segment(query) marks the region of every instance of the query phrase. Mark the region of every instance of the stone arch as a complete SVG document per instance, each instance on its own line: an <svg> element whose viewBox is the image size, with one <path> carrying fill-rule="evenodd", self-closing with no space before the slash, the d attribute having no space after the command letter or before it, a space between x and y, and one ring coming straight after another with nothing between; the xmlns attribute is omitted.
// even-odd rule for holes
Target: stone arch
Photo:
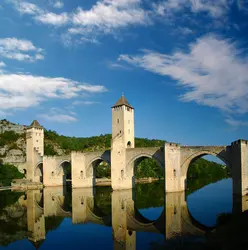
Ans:
<svg viewBox="0 0 248 250"><path fill-rule="evenodd" d="M136 207L135 205L133 211L129 211L129 209L127 213L128 215L128 228L135 231L140 231L155 232L164 233L164 225L165 207L159 217L155 220L150 220L143 216Z"/></svg>
<svg viewBox="0 0 248 250"><path fill-rule="evenodd" d="M86 210L88 215L88 219L92 222L95 222L99 224L103 224L107 226L111 226L112 224L112 218L111 214L109 215L106 214L102 212L102 210L96 206L94 201L93 199L91 200L88 199L84 202L86 202Z"/></svg>
<svg viewBox="0 0 248 250"><path fill-rule="evenodd" d="M193 235L204 235L208 232L214 231L215 227L209 227L202 224L195 219L190 212L188 208L188 206L187 206L183 208L182 211L181 215L183 227L187 232L184 233L189 233Z"/></svg>
<svg viewBox="0 0 248 250"><path fill-rule="evenodd" d="M200 150L197 152L195 152L190 155L185 159L181 165L181 172L183 176L187 176L188 169L190 164L192 161L197 159L203 156L210 155L216 157L225 163L227 167L231 170L231 165L227 158L220 152L216 152L208 150Z"/></svg>
<svg viewBox="0 0 248 250"><path fill-rule="evenodd" d="M71 161L69 160L62 160L64 161L60 162L56 169L56 175L60 176L61 175L65 175L65 169L67 166L65 165L70 164L71 164Z"/></svg>
<svg viewBox="0 0 248 250"><path fill-rule="evenodd" d="M71 212L69 209L68 212L65 208L64 203L64 197L58 196L53 196L52 198L55 202L57 206L57 211L59 216L70 217L71 217Z"/></svg>
<svg viewBox="0 0 248 250"><path fill-rule="evenodd" d="M34 171L34 180L35 182L39 182L43 183L43 162L40 162L36 164Z"/></svg>
<svg viewBox="0 0 248 250"><path fill-rule="evenodd" d="M86 178L91 177L95 177L95 169L100 163L104 161L108 163L110 166L110 161L106 159L105 160L102 156L98 156L94 158L93 158L87 166L86 169Z"/></svg>
<svg viewBox="0 0 248 250"><path fill-rule="evenodd" d="M127 143L127 147L130 148L132 147L132 145L131 141L128 141Z"/></svg>
<svg viewBox="0 0 248 250"><path fill-rule="evenodd" d="M156 161L163 171L164 174L164 164L162 163L160 159L153 154L146 153L142 153L135 156L128 161L126 169L126 173L127 177L131 177L131 179L134 175L134 169L140 162L146 158L153 159Z"/></svg>

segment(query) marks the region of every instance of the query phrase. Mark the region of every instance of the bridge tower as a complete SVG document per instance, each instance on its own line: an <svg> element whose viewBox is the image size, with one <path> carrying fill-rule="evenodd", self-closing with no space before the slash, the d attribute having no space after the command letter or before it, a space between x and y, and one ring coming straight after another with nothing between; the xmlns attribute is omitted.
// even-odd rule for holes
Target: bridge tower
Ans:
<svg viewBox="0 0 248 250"><path fill-rule="evenodd" d="M27 172L27 179L33 182L34 182L35 176L34 178L35 172L35 170L36 166L40 159L44 154L44 131L43 127L39 124L37 120L34 120L30 126L26 129L26 152Z"/></svg>
<svg viewBox="0 0 248 250"><path fill-rule="evenodd" d="M132 177L127 176L126 165L126 149L135 147L134 134L134 109L128 102L126 98L122 95L120 99L117 102L112 108L112 137L111 160L111 181L113 190L132 188L132 182L134 181Z"/></svg>
<svg viewBox="0 0 248 250"><path fill-rule="evenodd" d="M42 200L42 195L39 190L28 190L27 193L27 216L28 236L29 241L38 249L41 244L42 244L46 237L45 224L45 218L43 208L40 207L40 203Z"/></svg>

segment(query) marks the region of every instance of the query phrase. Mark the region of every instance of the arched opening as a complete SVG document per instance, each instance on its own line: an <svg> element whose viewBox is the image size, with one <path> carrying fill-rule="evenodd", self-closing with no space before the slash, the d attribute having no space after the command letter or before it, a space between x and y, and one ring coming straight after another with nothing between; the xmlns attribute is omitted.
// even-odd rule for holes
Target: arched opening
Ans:
<svg viewBox="0 0 248 250"><path fill-rule="evenodd" d="M63 161L60 165L59 167L58 174L58 175L62 175L63 181L63 185L71 185L71 162L67 161ZM52 173L52 175L54 175L57 173Z"/></svg>
<svg viewBox="0 0 248 250"><path fill-rule="evenodd" d="M39 163L36 167L35 169L34 176L34 181L37 182L43 183L43 163Z"/></svg>
<svg viewBox="0 0 248 250"><path fill-rule="evenodd" d="M87 170L86 177L92 177L93 179L94 185L105 186L110 186L111 184L111 170L110 163L100 158L93 160L91 164L89 166Z"/></svg>
<svg viewBox="0 0 248 250"><path fill-rule="evenodd" d="M131 148L132 145L131 141L128 141L127 146L129 148Z"/></svg>
<svg viewBox="0 0 248 250"><path fill-rule="evenodd" d="M232 190L233 188L231 176L231 172L227 162L225 162L216 156L208 155L205 153L192 158L187 169L187 179L186 190L187 202L189 213L193 218L201 224L205 226L212 227L216 225L219 215L232 212L233 203Z"/></svg>
<svg viewBox="0 0 248 250"><path fill-rule="evenodd" d="M135 183L149 183L155 181L164 180L164 172L160 163L160 162L153 158L148 156L141 156L133 161L133 174L135 181Z"/></svg>
<svg viewBox="0 0 248 250"><path fill-rule="evenodd" d="M140 214L149 221L153 221L159 218L164 208L164 172L161 163L156 159L151 156L142 155L134 160L132 164L133 164L133 182L135 202L135 206ZM153 210L151 213L151 209Z"/></svg>
<svg viewBox="0 0 248 250"><path fill-rule="evenodd" d="M23 169L23 173L25 178L27 178L27 170L25 169Z"/></svg>

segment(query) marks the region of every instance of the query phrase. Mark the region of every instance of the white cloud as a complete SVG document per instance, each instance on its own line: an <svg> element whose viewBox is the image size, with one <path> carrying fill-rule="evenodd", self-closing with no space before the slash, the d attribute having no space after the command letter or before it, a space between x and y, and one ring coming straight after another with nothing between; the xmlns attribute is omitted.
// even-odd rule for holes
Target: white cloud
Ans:
<svg viewBox="0 0 248 250"><path fill-rule="evenodd" d="M176 29L175 32L178 33L185 35L189 35L194 33L195 32L191 29L187 27L180 27Z"/></svg>
<svg viewBox="0 0 248 250"><path fill-rule="evenodd" d="M51 108L47 113L39 114L38 117L42 120L48 121L51 122L55 122L64 123L73 122L77 121L76 114L75 112L68 112L68 111L61 108L59 108L53 107L55 108Z"/></svg>
<svg viewBox="0 0 248 250"><path fill-rule="evenodd" d="M193 101L199 104L218 108L230 114L235 113L243 114L248 112L248 76L247 72L248 64L248 57L242 54L243 51L237 47L237 45L229 40L221 39L213 35L207 35L200 38L194 43L190 44L190 48L189 52L175 52L170 55L147 50L144 50L142 54L133 56L127 55L121 55L118 59L142 68L148 71L164 76L168 76L176 81L185 88L185 92L180 98L180 100L187 101Z"/></svg>
<svg viewBox="0 0 248 250"><path fill-rule="evenodd" d="M225 120L226 123L234 127L239 127L248 126L248 122L247 121L237 120L231 117L227 117Z"/></svg>
<svg viewBox="0 0 248 250"><path fill-rule="evenodd" d="M40 22L45 24L49 24L55 26L59 26L67 24L71 25L69 32L74 35L77 34L87 34L91 33L100 32L108 33L112 32L118 28L122 28L131 25L147 25L150 21L147 14L145 10L140 7L141 3L141 0L103 0L99 1L88 10L85 10L79 7L76 11L69 13L64 12L58 14L42 9L36 5L25 1L15 0L10 0L14 5L17 11L18 11L22 14L27 14L32 16L36 20ZM60 1L49 1L53 6L59 8L63 6L63 3ZM85 39L89 39L87 36Z"/></svg>
<svg viewBox="0 0 248 250"><path fill-rule="evenodd" d="M35 16L35 20L36 20L44 24L47 24L55 26L59 26L67 24L69 20L67 13L56 14L51 12L50 12Z"/></svg>
<svg viewBox="0 0 248 250"><path fill-rule="evenodd" d="M74 101L73 103L72 101L72 105L90 105L97 104L100 102L86 101Z"/></svg>
<svg viewBox="0 0 248 250"><path fill-rule="evenodd" d="M62 8L64 7L64 3L60 1L57 1L53 4L54 8L59 8L57 9Z"/></svg>
<svg viewBox="0 0 248 250"><path fill-rule="evenodd" d="M40 114L39 117L44 120L51 122L57 122L64 123L73 122L77 121L77 117L76 119L74 116L66 114Z"/></svg>
<svg viewBox="0 0 248 250"><path fill-rule="evenodd" d="M106 0L104 1L99 1L89 10L84 10L80 8L73 14L72 21L74 25L78 26L78 30L81 32L86 32L82 28L87 27L86 33L91 30L95 31L96 30L102 31L106 33L112 32L114 29L119 28L125 27L131 25L145 25L149 23L149 19L146 13L140 6L140 0L124 0L118 1Z"/></svg>
<svg viewBox="0 0 248 250"><path fill-rule="evenodd" d="M41 8L36 5L35 4L24 1L16 0L11 0L11 1L14 5L15 9L21 14L24 15L24 14L32 16L34 20L35 20L44 24L52 25L55 26L59 26L67 24L69 22L69 18L67 13L63 13L57 14L46 10ZM57 2L48 2L51 4L56 8L61 8L63 3L59 1L55 1Z"/></svg>
<svg viewBox="0 0 248 250"><path fill-rule="evenodd" d="M117 69L126 70L130 70L131 68L125 65L119 63L113 62L108 62L107 65L110 69Z"/></svg>
<svg viewBox="0 0 248 250"><path fill-rule="evenodd" d="M0 110L7 110L19 108L31 108L51 99L69 99L77 97L82 94L87 93L94 94L107 91L106 87L99 85L92 85L71 80L72 79L60 78L53 78L37 76L21 74L0 74L0 101L1 105Z"/></svg>
<svg viewBox="0 0 248 250"><path fill-rule="evenodd" d="M21 61L33 61L40 60L44 59L43 50L40 48L35 47L31 41L27 40L20 39L14 38L4 38L0 39L0 56L10 59L13 59Z"/></svg>
<svg viewBox="0 0 248 250"><path fill-rule="evenodd" d="M213 0L167 0L153 5L156 13L163 16L169 16L175 13L183 11L187 11L189 10L192 12L197 13L204 12L211 16L211 17L218 18L226 14L228 11L233 1L231 0L217 0L219 1Z"/></svg>
<svg viewBox="0 0 248 250"><path fill-rule="evenodd" d="M43 10L41 9L37 6L35 4L23 1L21 1L15 0L17 1L12 1L15 7L20 14L24 14L35 15L43 13Z"/></svg>
<svg viewBox="0 0 248 250"><path fill-rule="evenodd" d="M0 61L0 67L5 67L6 65L4 62Z"/></svg>

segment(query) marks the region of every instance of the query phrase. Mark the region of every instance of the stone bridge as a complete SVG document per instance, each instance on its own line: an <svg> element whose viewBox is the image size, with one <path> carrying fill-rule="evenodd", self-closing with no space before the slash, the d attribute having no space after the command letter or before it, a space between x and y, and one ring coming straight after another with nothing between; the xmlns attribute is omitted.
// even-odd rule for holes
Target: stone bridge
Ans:
<svg viewBox="0 0 248 250"><path fill-rule="evenodd" d="M191 162L200 157L206 155L212 155L218 157L230 168L233 180L233 194L245 195L248 191L248 141L244 140L238 140L226 146L183 146L173 143L166 143L160 147L149 148L136 148L134 137L134 110L123 95L112 108L112 138L111 149L105 151L89 152L73 152L69 155L65 156L44 156L44 130L36 120L27 128L27 162L19 168L26 169L27 175L27 179L33 182L40 182L47 186L56 186L65 185L66 181L65 169L69 163L71 166L71 171L72 187L92 187L96 185L95 170L96 166L102 161L108 162L111 167L111 185L113 190L120 190L133 188L135 184L134 175L134 169L142 159L147 158L155 159L164 172L165 180L165 192L180 192L186 190L187 174L188 168Z"/></svg>

